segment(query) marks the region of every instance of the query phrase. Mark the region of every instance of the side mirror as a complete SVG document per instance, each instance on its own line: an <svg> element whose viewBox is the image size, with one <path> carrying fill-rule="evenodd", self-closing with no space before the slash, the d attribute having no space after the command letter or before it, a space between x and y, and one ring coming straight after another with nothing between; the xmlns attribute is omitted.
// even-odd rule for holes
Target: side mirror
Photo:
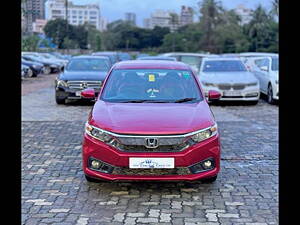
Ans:
<svg viewBox="0 0 300 225"><path fill-rule="evenodd" d="M81 92L81 96L85 98L95 98L95 93L94 89L85 89Z"/></svg>
<svg viewBox="0 0 300 225"><path fill-rule="evenodd" d="M215 101L220 99L221 97L221 93L217 91L211 90L208 92L208 100L211 101Z"/></svg>
<svg viewBox="0 0 300 225"><path fill-rule="evenodd" d="M259 68L263 71L269 72L268 71L268 67L266 66L262 66Z"/></svg>

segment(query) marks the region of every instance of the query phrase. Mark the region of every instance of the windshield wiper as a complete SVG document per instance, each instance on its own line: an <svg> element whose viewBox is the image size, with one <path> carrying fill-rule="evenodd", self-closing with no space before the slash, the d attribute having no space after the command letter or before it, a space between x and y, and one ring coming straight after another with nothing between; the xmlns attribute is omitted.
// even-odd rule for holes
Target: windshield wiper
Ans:
<svg viewBox="0 0 300 225"><path fill-rule="evenodd" d="M188 102L191 101L196 100L196 98L182 98L184 99L179 99L173 102L176 103Z"/></svg>
<svg viewBox="0 0 300 225"><path fill-rule="evenodd" d="M130 100L126 101L121 101L121 103L142 103L146 102L153 103L170 103L170 101L166 101L152 100Z"/></svg>

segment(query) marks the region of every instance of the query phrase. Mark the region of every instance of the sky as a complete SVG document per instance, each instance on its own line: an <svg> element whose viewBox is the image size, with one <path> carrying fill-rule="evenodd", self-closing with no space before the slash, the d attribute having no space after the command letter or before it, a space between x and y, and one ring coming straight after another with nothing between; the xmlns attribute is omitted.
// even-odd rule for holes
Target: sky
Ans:
<svg viewBox="0 0 300 225"><path fill-rule="evenodd" d="M190 6L193 8L198 9L197 3L200 0L70 0L76 4L82 4L93 3L100 4L100 9L102 16L106 18L110 22L120 19L125 19L125 12L131 12L136 13L136 20L138 26L143 26L143 19L149 18L151 13L157 9L170 10L179 13L182 5ZM236 7L237 5L242 4L249 8L254 8L260 4L266 9L270 9L272 0L221 0L223 7L227 9L231 9ZM195 21L199 17L195 14Z"/></svg>

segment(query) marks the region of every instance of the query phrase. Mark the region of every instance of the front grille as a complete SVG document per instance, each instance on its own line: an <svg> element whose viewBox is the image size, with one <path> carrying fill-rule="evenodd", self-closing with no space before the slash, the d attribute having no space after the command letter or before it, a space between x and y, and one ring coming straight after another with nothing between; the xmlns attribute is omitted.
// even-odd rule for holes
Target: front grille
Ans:
<svg viewBox="0 0 300 225"><path fill-rule="evenodd" d="M231 87L235 90L243 90L245 87L245 85L243 84L235 84Z"/></svg>
<svg viewBox="0 0 300 225"><path fill-rule="evenodd" d="M101 88L102 82L100 81L69 81L67 82L70 89L74 89L81 90L88 88L92 88L98 90Z"/></svg>
<svg viewBox="0 0 300 225"><path fill-rule="evenodd" d="M219 89L222 90L230 90L231 89L231 85L229 84L222 84L218 85Z"/></svg>
<svg viewBox="0 0 300 225"><path fill-rule="evenodd" d="M177 152L182 151L190 146L187 142L184 143L176 145L161 145L156 148L148 148L144 146L140 145L124 145L119 143L115 143L115 145L113 146L122 151L131 152Z"/></svg>
<svg viewBox="0 0 300 225"><path fill-rule="evenodd" d="M119 175L144 176L152 176L171 175L187 175L192 174L188 168L186 167L179 167L172 169L132 169L124 167L115 167L112 173L114 175Z"/></svg>
<svg viewBox="0 0 300 225"><path fill-rule="evenodd" d="M245 86L244 84L232 84L234 85L228 84L219 84L218 86L220 90L230 90L232 88L234 90L242 90L246 87Z"/></svg>

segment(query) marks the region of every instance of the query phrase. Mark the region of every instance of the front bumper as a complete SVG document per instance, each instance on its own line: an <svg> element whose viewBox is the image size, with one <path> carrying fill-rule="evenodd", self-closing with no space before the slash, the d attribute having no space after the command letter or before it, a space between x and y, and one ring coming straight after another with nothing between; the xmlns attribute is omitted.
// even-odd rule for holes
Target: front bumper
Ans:
<svg viewBox="0 0 300 225"><path fill-rule="evenodd" d="M205 96L208 97L208 92L209 90L213 90L217 91L221 93L221 96L220 101L258 101L260 97L260 91L258 86L253 86L255 87L246 87L245 89L241 90L222 90L217 87L206 87L204 88ZM229 92L234 92L238 94L230 95L226 94Z"/></svg>
<svg viewBox="0 0 300 225"><path fill-rule="evenodd" d="M74 89L70 89L66 87L56 87L56 96L63 99L77 100L82 99L87 99L81 96L77 96L79 95L75 94L83 90ZM95 97L98 97L100 90L95 90ZM93 100L95 99L90 99Z"/></svg>
<svg viewBox="0 0 300 225"><path fill-rule="evenodd" d="M279 84L275 84L273 88L273 99L278 100L279 100Z"/></svg>
<svg viewBox="0 0 300 225"><path fill-rule="evenodd" d="M219 134L200 143L194 145L180 152L151 152L151 150L148 152L124 152L116 149L85 134L84 137L82 150L83 164L83 170L86 175L90 177L112 181L121 180L158 180L162 181L181 180L189 181L216 176L220 169L220 147ZM175 166L175 170L186 171L190 171L187 173L169 175L163 171L169 169L129 169L129 157L140 157L149 158L153 157L168 158L174 158ZM207 159L212 158L215 163L215 167L210 170L197 173L192 173L188 168L195 164ZM108 165L113 166L115 171L108 173L100 172L89 168L89 159L92 158L100 160ZM146 175L141 172L146 170L152 170L154 174ZM122 172L133 170L137 171L132 175L125 174ZM157 173L154 171L160 171Z"/></svg>

